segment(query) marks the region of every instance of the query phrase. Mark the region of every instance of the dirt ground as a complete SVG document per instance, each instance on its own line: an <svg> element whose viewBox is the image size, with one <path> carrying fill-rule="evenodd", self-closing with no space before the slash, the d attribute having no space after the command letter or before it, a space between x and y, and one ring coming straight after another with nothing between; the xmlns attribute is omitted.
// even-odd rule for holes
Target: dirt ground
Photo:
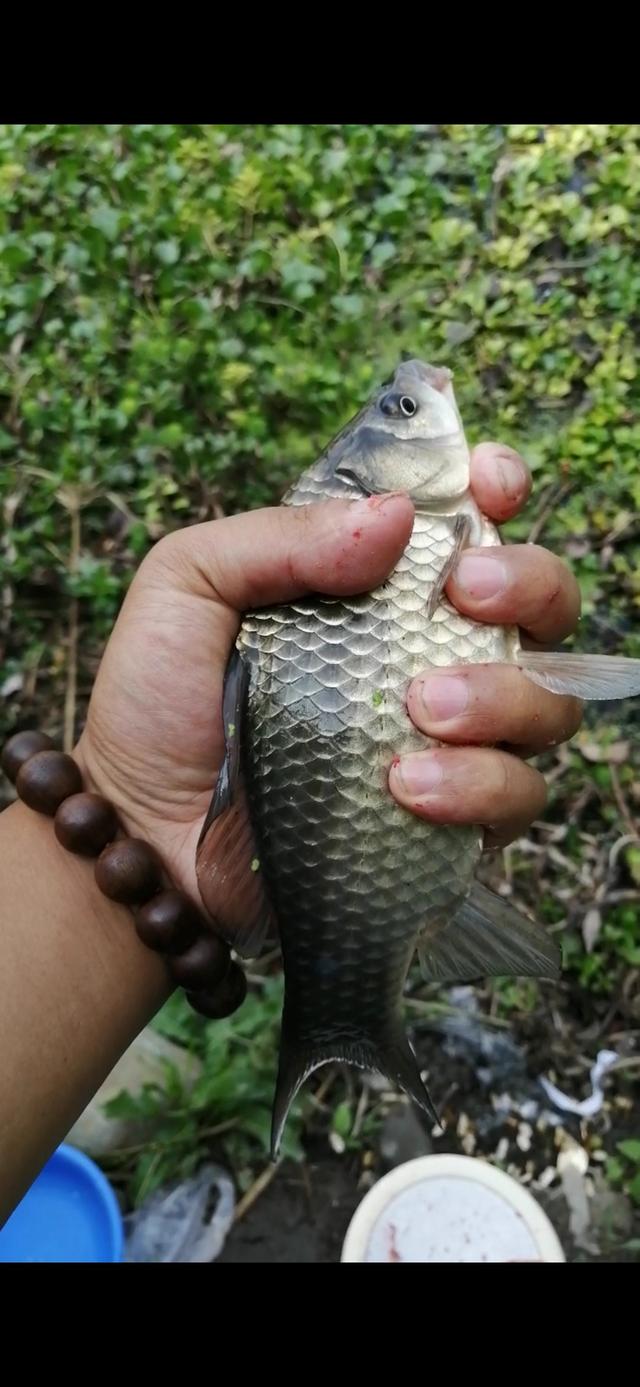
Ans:
<svg viewBox="0 0 640 1387"><path fill-rule="evenodd" d="M374 1180L390 1168L416 1156L439 1151L463 1152L495 1161L529 1187L553 1222L569 1262L634 1261L640 1247L640 1209L605 1178L606 1159L620 1141L637 1134L633 1054L603 1079L604 1097L599 1111L589 1120L555 1109L538 1080L536 1055L545 1055L544 1073L549 1074L549 1053L555 1057L554 1075L558 1088L579 1102L592 1092L587 1055L580 1066L567 1054L565 1061L552 1017L541 1010L522 1031L487 1026L476 1016L473 990L465 989L460 1000L470 1008L468 1014L444 1021L417 1036L418 1055L447 1128L441 1136L432 1132L408 1103L391 1099L371 1141L354 1150L334 1151L326 1135L312 1137L307 1144L307 1162L300 1166L286 1162L229 1234L220 1262L339 1262L342 1244L352 1214ZM385 1104L382 1089L369 1088L369 1102ZM592 1045L592 1057L610 1044L605 1036Z"/></svg>

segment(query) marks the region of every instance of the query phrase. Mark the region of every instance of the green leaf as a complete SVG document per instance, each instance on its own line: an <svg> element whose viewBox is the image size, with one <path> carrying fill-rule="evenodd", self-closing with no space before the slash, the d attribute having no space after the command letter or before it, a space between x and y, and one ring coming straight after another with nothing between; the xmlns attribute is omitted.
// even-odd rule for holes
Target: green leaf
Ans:
<svg viewBox="0 0 640 1387"><path fill-rule="evenodd" d="M631 1138L617 1143L617 1150L630 1161L640 1164L640 1139L635 1139Z"/></svg>
<svg viewBox="0 0 640 1387"><path fill-rule="evenodd" d="M625 1168L620 1160L616 1156L608 1158L606 1165L606 1175L610 1183L617 1184L621 1182L624 1176Z"/></svg>
<svg viewBox="0 0 640 1387"><path fill-rule="evenodd" d="M351 1106L347 1101L338 1104L333 1113L332 1122L332 1129L338 1135L345 1138L349 1135L353 1124L353 1115Z"/></svg>
<svg viewBox="0 0 640 1387"><path fill-rule="evenodd" d="M115 241L119 231L121 218L117 209L106 204L101 204L90 211L88 219L89 224L98 230L110 241Z"/></svg>
<svg viewBox="0 0 640 1387"><path fill-rule="evenodd" d="M155 250L156 255L162 264L169 266L175 265L178 261L180 257L180 247L178 242L174 238L157 243Z"/></svg>
<svg viewBox="0 0 640 1387"><path fill-rule="evenodd" d="M128 1092L124 1091L107 1101L103 1106L103 1110L108 1117L120 1119L139 1119L141 1115L140 1106L139 1102L131 1095Z"/></svg>

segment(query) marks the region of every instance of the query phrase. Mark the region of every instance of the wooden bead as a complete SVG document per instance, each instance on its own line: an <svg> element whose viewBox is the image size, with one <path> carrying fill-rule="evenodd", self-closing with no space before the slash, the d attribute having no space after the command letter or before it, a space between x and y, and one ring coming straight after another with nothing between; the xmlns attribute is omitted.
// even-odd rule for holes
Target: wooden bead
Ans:
<svg viewBox="0 0 640 1387"><path fill-rule="evenodd" d="M7 777L11 782L15 782L18 772L23 764L35 754L41 750L53 750L53 741L45 734L34 730L20 732L11 737L4 747L2 758L2 767Z"/></svg>
<svg viewBox="0 0 640 1387"><path fill-rule="evenodd" d="M109 898L122 904L131 905L143 904L153 896L161 885L161 866L155 850L143 840L126 839L113 842L103 850L95 866L95 879L101 891Z"/></svg>
<svg viewBox="0 0 640 1387"><path fill-rule="evenodd" d="M168 954L180 954L188 950L197 938L203 925L198 911L185 895L176 890L168 890L160 893L147 903L139 912L136 919L136 928L139 938L147 947Z"/></svg>
<svg viewBox="0 0 640 1387"><path fill-rule="evenodd" d="M195 1011L210 1019L221 1019L231 1014L240 1007L246 997L247 985L245 974L237 964L232 963L228 974L219 987L211 990L193 991L186 993L187 1000Z"/></svg>
<svg viewBox="0 0 640 1387"><path fill-rule="evenodd" d="M101 796L91 793L82 793L68 797L60 806L55 816L54 829L57 837L63 847L76 854L96 858L102 851L116 836L118 828L118 820L113 806Z"/></svg>
<svg viewBox="0 0 640 1387"><path fill-rule="evenodd" d="M212 934L208 932L201 934L198 938L186 951L170 961L171 972L176 982L186 989L195 991L213 989L225 978L229 968L229 953L226 945Z"/></svg>
<svg viewBox="0 0 640 1387"><path fill-rule="evenodd" d="M18 772L16 779L16 789L21 800L31 808L41 813L53 816L62 802L70 796L82 791L82 780L80 770L71 756L55 750L43 750L36 753L23 763Z"/></svg>

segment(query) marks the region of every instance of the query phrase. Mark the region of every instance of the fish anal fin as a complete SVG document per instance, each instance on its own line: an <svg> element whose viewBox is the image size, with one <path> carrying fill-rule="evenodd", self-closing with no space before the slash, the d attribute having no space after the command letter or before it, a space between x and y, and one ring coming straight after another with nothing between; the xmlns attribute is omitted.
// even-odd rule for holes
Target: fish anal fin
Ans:
<svg viewBox="0 0 640 1387"><path fill-rule="evenodd" d="M423 974L429 981L452 982L469 982L488 977L556 978L560 975L561 955L555 942L542 927L525 918L514 906L476 881L468 896L449 925L439 931L426 930L418 941L418 950Z"/></svg>

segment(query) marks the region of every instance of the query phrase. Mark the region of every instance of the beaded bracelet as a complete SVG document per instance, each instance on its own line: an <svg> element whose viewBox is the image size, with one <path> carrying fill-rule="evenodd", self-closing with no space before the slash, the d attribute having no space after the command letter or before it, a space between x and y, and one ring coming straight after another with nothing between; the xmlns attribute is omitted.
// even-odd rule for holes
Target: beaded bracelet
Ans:
<svg viewBox="0 0 640 1387"><path fill-rule="evenodd" d="M244 972L230 957L229 948L209 930L202 916L184 893L164 887L162 866L155 850L143 840L116 837L121 830L114 807L98 794L83 792L81 771L72 757L54 749L51 738L34 730L14 734L3 750L2 765L6 775L15 785L18 796L29 808L53 818L56 837L64 848L77 855L96 859L94 874L99 890L112 901L135 908L135 928L141 943L165 956L173 981L184 990L193 1009L207 1018L221 1019L239 1008L247 992Z"/></svg>

